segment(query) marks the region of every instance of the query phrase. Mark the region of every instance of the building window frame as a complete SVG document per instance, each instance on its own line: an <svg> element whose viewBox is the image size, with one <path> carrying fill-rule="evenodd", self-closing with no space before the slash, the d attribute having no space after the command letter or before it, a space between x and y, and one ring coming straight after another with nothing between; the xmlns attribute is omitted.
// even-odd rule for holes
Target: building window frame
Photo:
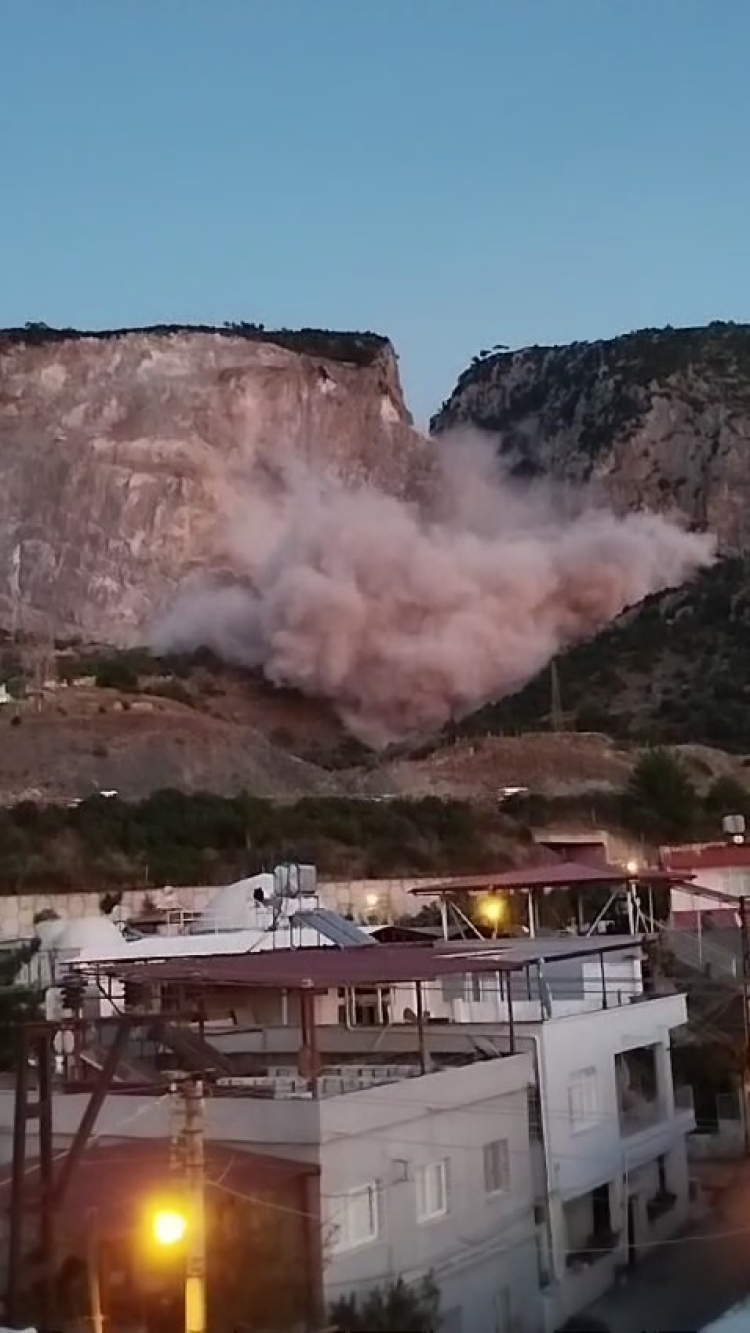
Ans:
<svg viewBox="0 0 750 1333"><path fill-rule="evenodd" d="M583 1133L595 1127L600 1120L599 1082L598 1071L595 1066L588 1066L572 1072L568 1081L568 1115L571 1134Z"/></svg>
<svg viewBox="0 0 750 1333"><path fill-rule="evenodd" d="M511 1185L510 1150L509 1140L505 1138L490 1141L483 1146L483 1163L484 1193L487 1198L496 1198L509 1193Z"/></svg>
<svg viewBox="0 0 750 1333"><path fill-rule="evenodd" d="M415 1172L416 1208L417 1223L424 1224L444 1218L449 1213L449 1184L450 1180L448 1159L438 1159L417 1165Z"/></svg>
<svg viewBox="0 0 750 1333"><path fill-rule="evenodd" d="M382 1238L384 1226L382 1193L379 1181L369 1181L344 1192L334 1200L330 1245L332 1252L339 1254L374 1244ZM361 1218L366 1218L366 1226L360 1226Z"/></svg>

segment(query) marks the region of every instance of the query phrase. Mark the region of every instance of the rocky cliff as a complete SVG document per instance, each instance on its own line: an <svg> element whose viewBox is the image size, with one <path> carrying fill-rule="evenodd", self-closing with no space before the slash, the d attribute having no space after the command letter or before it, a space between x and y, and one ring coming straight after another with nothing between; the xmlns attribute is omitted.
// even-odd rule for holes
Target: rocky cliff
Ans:
<svg viewBox="0 0 750 1333"><path fill-rule="evenodd" d="M511 470L521 477L547 476L572 482L592 483L619 512L641 508L665 511L678 509L691 526L713 530L725 552L747 549L750 542L750 325L715 323L703 328L644 330L610 340L481 355L463 375L431 425L435 434L465 422L497 434Z"/></svg>
<svg viewBox="0 0 750 1333"><path fill-rule="evenodd" d="M169 604L182 577L195 565L222 563L227 507L261 476L266 481L300 458L349 479L372 478L380 488L398 495L417 487L430 446L413 428L403 400L394 351L388 341L373 334L332 334L312 330L271 332L243 324L222 329L171 327L87 334L38 326L0 332L0 568L0 622L121 644L142 639L159 610Z"/></svg>

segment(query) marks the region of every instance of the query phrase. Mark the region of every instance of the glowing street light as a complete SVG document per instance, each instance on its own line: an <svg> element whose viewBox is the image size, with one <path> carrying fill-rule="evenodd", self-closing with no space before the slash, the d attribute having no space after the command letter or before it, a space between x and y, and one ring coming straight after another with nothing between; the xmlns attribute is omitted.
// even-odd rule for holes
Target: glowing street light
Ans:
<svg viewBox="0 0 750 1333"><path fill-rule="evenodd" d="M504 899L496 894L493 894L482 900L479 906L479 914L487 925L491 926L495 935L500 924L505 916L506 910L506 904Z"/></svg>
<svg viewBox="0 0 750 1333"><path fill-rule="evenodd" d="M187 1230L187 1219L183 1213L175 1209L159 1209L154 1214L152 1220L152 1232L155 1242L162 1247L168 1247L180 1244L185 1238Z"/></svg>

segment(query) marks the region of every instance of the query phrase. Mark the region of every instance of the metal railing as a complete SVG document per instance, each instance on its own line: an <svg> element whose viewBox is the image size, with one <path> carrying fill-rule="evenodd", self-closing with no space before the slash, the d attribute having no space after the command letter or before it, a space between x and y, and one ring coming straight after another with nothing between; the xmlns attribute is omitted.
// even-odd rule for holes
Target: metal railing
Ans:
<svg viewBox="0 0 750 1333"><path fill-rule="evenodd" d="M706 972L713 977L737 980L741 970L739 959L734 952L712 941L705 932L699 933L664 926L662 930L662 938L669 949L679 961L688 966Z"/></svg>

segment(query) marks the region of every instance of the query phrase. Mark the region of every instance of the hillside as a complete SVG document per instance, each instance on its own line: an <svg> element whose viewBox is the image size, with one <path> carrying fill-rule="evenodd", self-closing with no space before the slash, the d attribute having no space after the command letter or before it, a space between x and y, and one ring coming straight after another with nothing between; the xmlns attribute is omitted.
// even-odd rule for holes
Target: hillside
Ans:
<svg viewBox="0 0 750 1333"><path fill-rule="evenodd" d="M746 549L750 540L750 473L747 468L747 449L750 436L750 325L715 322L705 327L644 329L612 339L554 347L532 347L504 353L482 353L464 373L430 426L435 435L466 423L498 435L503 455L515 476L591 485L618 513L630 510L678 511L690 526L715 532L725 553Z"/></svg>
<svg viewBox="0 0 750 1333"><path fill-rule="evenodd" d="M604 732L621 740L645 743L703 743L736 752L750 751L750 561L740 557L723 560L699 575L687 587L651 596L588 642L572 648L557 659L556 668L562 717L565 727ZM460 735L517 732L549 727L553 692L550 669L545 669L517 694L483 708L458 723L454 729Z"/></svg>

